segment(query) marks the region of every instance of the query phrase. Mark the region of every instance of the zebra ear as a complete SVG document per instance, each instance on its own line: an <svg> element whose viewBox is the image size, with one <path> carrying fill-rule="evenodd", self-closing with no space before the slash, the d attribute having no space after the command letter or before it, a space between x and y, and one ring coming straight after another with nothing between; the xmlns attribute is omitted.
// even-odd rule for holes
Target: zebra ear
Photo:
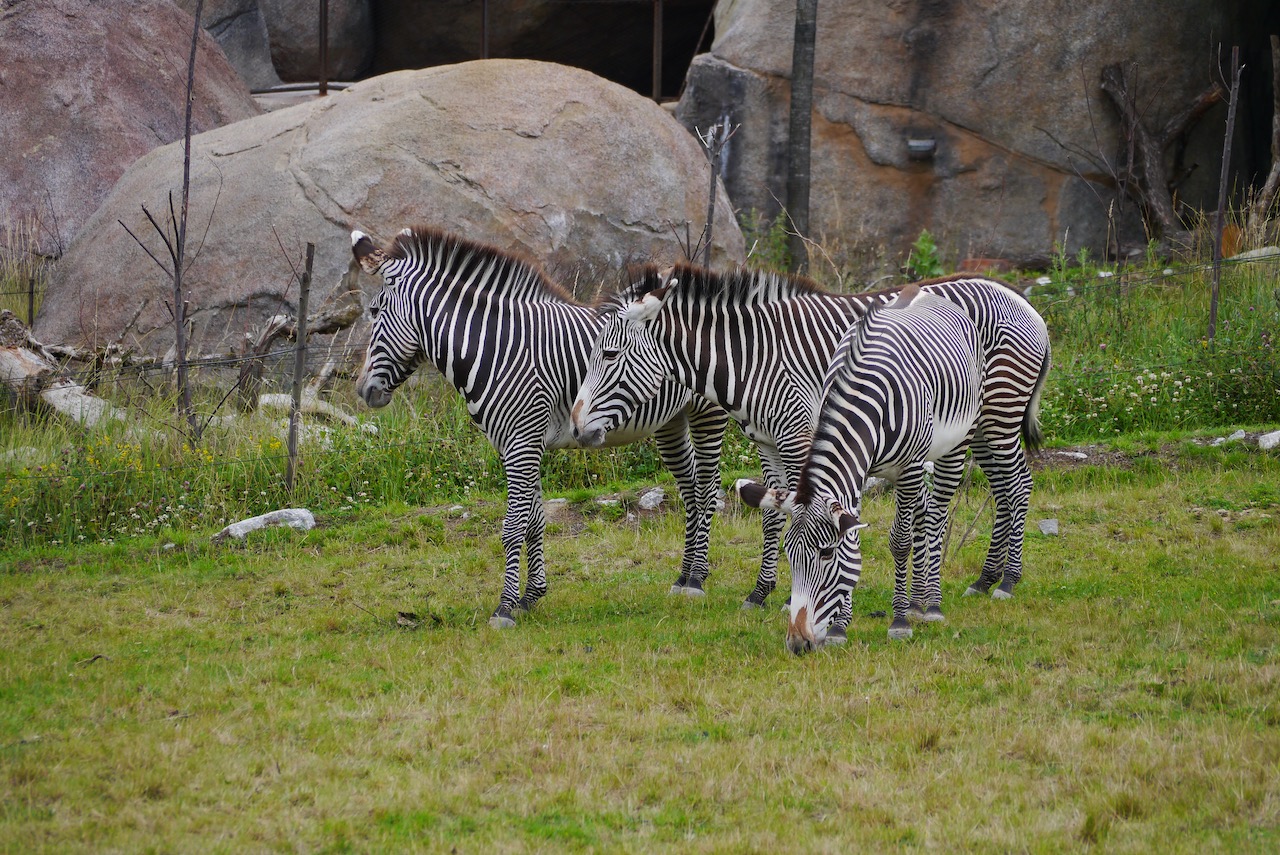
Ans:
<svg viewBox="0 0 1280 855"><path fill-rule="evenodd" d="M748 479L741 479L735 482L734 488L745 505L762 509L777 510L792 516L797 509L794 500L794 491L788 491L784 494L777 490L769 488Z"/></svg>
<svg viewBox="0 0 1280 855"><path fill-rule="evenodd" d="M838 501L832 501L829 506L832 523L836 526L839 538L843 538L853 532L866 528L868 524L860 522L857 513L846 511Z"/></svg>
<svg viewBox="0 0 1280 855"><path fill-rule="evenodd" d="M364 271L369 274L376 274L378 270L386 260L385 254L375 246L369 236L359 231L353 231L351 236L352 240L352 249L354 257Z"/></svg>
<svg viewBox="0 0 1280 855"><path fill-rule="evenodd" d="M646 294L641 298L631 303L625 311L625 316L628 320L638 323L646 323L652 320L658 314L670 292L672 282Z"/></svg>

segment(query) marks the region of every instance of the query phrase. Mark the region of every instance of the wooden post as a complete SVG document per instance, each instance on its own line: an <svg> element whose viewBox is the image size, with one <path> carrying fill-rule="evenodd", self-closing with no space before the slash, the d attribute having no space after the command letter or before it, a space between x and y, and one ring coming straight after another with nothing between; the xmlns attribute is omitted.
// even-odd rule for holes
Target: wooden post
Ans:
<svg viewBox="0 0 1280 855"><path fill-rule="evenodd" d="M1239 46L1234 46L1232 52L1232 80L1229 95L1228 112L1222 162L1213 254L1213 266L1209 323L1207 341L1212 345L1216 336L1223 237L1225 222L1227 186L1229 175L1230 156L1241 70L1239 63Z"/></svg>
<svg viewBox="0 0 1280 855"><path fill-rule="evenodd" d="M481 59L489 59L489 9L488 0L482 0L481 5Z"/></svg>
<svg viewBox="0 0 1280 855"><path fill-rule="evenodd" d="M652 74L652 95L654 102L660 102L662 93L663 37L663 0L653 0L653 51Z"/></svg>
<svg viewBox="0 0 1280 855"><path fill-rule="evenodd" d="M808 252L805 240L809 232L810 170L811 160L811 130L816 32L817 0L797 0L796 5L789 116L787 185L786 192L786 212L792 226L789 242L792 271L805 274L808 268Z"/></svg>
<svg viewBox="0 0 1280 855"><path fill-rule="evenodd" d="M28 280L28 328L34 327L35 297L35 277L31 276Z"/></svg>
<svg viewBox="0 0 1280 855"><path fill-rule="evenodd" d="M300 290L296 338L295 361L292 394L292 403L288 439L288 465L286 477L286 490L291 493L294 487L297 469L297 444L301 413L301 402L305 369L308 304L315 248L314 244L309 242L306 248L306 260L304 272L300 284Z"/></svg>
<svg viewBox="0 0 1280 855"><path fill-rule="evenodd" d="M320 66L319 95L323 96L327 95L328 83L328 0L320 0L319 27L319 62Z"/></svg>

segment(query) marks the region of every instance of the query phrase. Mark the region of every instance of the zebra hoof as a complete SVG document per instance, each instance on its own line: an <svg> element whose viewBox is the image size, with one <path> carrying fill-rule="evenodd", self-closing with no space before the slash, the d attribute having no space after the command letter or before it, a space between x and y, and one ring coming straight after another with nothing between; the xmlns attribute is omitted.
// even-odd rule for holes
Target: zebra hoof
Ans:
<svg viewBox="0 0 1280 855"><path fill-rule="evenodd" d="M823 641L824 645L843 645L847 643L847 628L833 626L829 628Z"/></svg>
<svg viewBox="0 0 1280 855"><path fill-rule="evenodd" d="M926 622L945 622L946 618L939 606L935 605L930 605L924 612L921 619Z"/></svg>
<svg viewBox="0 0 1280 855"><path fill-rule="evenodd" d="M963 596L983 596L987 594L989 590L989 586L984 587L978 583L974 583L964 591Z"/></svg>
<svg viewBox="0 0 1280 855"><path fill-rule="evenodd" d="M706 595L705 591L700 587L695 587L691 585L680 590L679 593L684 595L686 597L695 599L700 598L704 598Z"/></svg>
<svg viewBox="0 0 1280 855"><path fill-rule="evenodd" d="M908 639L912 637L913 631L908 621L904 618L895 618L888 629L888 636L891 640L902 639Z"/></svg>
<svg viewBox="0 0 1280 855"><path fill-rule="evenodd" d="M917 600L912 600L907 607L906 613L906 617L922 620L926 618L926 610L922 602Z"/></svg>
<svg viewBox="0 0 1280 855"><path fill-rule="evenodd" d="M746 611L755 611L763 608L764 604L752 601L751 599L748 599L742 603L741 610Z"/></svg>
<svg viewBox="0 0 1280 855"><path fill-rule="evenodd" d="M499 630L512 628L516 626L516 622L507 609L500 609L493 614L489 620L489 627Z"/></svg>
<svg viewBox="0 0 1280 855"><path fill-rule="evenodd" d="M990 594L993 599L1002 600L1013 599L1013 593L1004 589L1003 586L991 590Z"/></svg>

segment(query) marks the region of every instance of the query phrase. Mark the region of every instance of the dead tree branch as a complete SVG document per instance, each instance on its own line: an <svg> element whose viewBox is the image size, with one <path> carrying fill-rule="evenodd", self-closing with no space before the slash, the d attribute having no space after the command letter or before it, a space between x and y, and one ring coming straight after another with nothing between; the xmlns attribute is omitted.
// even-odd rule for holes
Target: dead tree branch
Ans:
<svg viewBox="0 0 1280 855"><path fill-rule="evenodd" d="M1199 95L1188 107L1171 118L1162 129L1154 133L1147 129L1137 103L1137 83L1128 66L1117 63L1103 67L1101 74L1101 88L1112 100L1120 116L1127 153L1123 186L1139 205L1149 229L1168 243L1189 243L1189 234L1177 215L1165 163L1166 151L1185 135L1210 107L1222 100L1226 93L1222 86L1216 83Z"/></svg>

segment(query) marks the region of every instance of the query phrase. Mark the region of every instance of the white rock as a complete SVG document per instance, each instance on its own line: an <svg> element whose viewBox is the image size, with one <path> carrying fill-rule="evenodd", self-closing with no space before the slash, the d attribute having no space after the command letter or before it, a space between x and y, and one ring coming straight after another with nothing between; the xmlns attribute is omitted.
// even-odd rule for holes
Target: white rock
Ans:
<svg viewBox="0 0 1280 855"><path fill-rule="evenodd" d="M1042 534L1049 536L1059 536L1059 531L1058 520L1054 518L1039 520L1038 527Z"/></svg>
<svg viewBox="0 0 1280 855"><path fill-rule="evenodd" d="M224 540L229 537L243 539L251 532L270 526L287 526L304 532L316 526L314 516L309 510L300 508L288 508L274 511L233 523L214 536L213 540L216 542Z"/></svg>
<svg viewBox="0 0 1280 855"><path fill-rule="evenodd" d="M1055 454L1077 460L1084 460L1088 459L1088 455L1082 452L1068 451L1057 451Z"/></svg>
<svg viewBox="0 0 1280 855"><path fill-rule="evenodd" d="M1052 279L1048 276L1039 276L1035 281L1036 285L1046 286L1052 283Z"/></svg>
<svg viewBox="0 0 1280 855"><path fill-rule="evenodd" d="M1237 255L1231 256L1232 260L1238 260L1242 261L1247 260L1272 259L1280 260L1280 247L1272 246L1267 246L1235 254Z"/></svg>
<svg viewBox="0 0 1280 855"><path fill-rule="evenodd" d="M1258 442L1259 448L1265 450L1269 450L1280 445L1280 429L1263 435L1259 437Z"/></svg>
<svg viewBox="0 0 1280 855"><path fill-rule="evenodd" d="M654 487L641 495L638 501L638 506L641 510L650 511L655 510L662 504L665 499L665 493L663 489L659 487Z"/></svg>

